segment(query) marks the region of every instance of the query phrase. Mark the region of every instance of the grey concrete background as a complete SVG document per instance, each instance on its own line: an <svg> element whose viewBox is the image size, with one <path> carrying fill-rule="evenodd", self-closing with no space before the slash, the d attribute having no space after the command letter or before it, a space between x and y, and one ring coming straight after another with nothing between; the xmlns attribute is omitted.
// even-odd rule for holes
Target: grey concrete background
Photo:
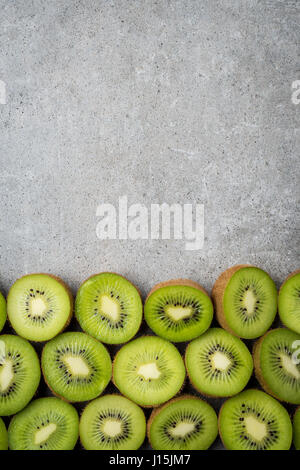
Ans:
<svg viewBox="0 0 300 470"><path fill-rule="evenodd" d="M299 53L300 5L298 1L216 1L212 0L146 1L8 1L1 0L0 61L1 79L7 83L7 105L0 105L1 123L0 219L1 287L5 292L15 279L26 272L45 271L62 276L74 289L91 273L107 270L117 271L128 277L146 293L154 283L174 277L191 277L209 289L221 270L241 261L255 263L269 271L278 284L289 272L299 267L299 159L299 107L291 102L291 83L300 77ZM103 202L117 203L119 195L127 195L129 203L196 202L205 204L205 243L202 251L186 252L183 241L99 241L96 236L96 207Z"/></svg>
<svg viewBox="0 0 300 470"><path fill-rule="evenodd" d="M192 278L210 289L217 276L233 263L250 262L267 270L279 286L288 273L299 267L299 105L292 104L292 82L300 78L299 54L300 2L296 0L270 1L246 0L174 0L150 1L126 0L46 1L0 0L0 78L7 86L7 105L0 105L1 126L0 217L0 288L5 294L15 279L26 273L40 271L53 273L65 279L75 292L79 284L92 273L108 270L119 272L135 283L145 296L154 283L176 277ZM186 252L183 241L99 241L96 236L96 208L101 203L117 203L120 195L128 195L128 203L203 203L205 207L205 242L202 251Z"/></svg>

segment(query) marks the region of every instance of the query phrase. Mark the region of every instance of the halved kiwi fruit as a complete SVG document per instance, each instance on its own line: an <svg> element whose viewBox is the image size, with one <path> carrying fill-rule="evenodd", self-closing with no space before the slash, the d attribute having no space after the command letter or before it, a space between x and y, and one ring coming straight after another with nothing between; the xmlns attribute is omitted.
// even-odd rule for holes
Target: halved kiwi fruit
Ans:
<svg viewBox="0 0 300 470"><path fill-rule="evenodd" d="M165 402L178 393L183 385L185 377L185 370L184 363L180 354L173 344L161 338L153 336L144 336L130 342L122 347L117 354L113 363L113 381L122 394L142 406L146 407L157 406Z"/></svg>
<svg viewBox="0 0 300 470"><path fill-rule="evenodd" d="M0 451L3 450L8 450L8 436L6 428L4 423L2 419L0 417Z"/></svg>
<svg viewBox="0 0 300 470"><path fill-rule="evenodd" d="M140 407L126 398L119 395L105 395L89 403L83 411L80 421L80 439L84 448L88 450L136 450L141 446L145 438L146 430L146 422L144 413Z"/></svg>
<svg viewBox="0 0 300 470"><path fill-rule="evenodd" d="M51 397L49 398L43 398L35 400L13 418L9 426L8 432L9 446L10 450L73 450L78 439L79 431L79 418L76 409L71 405L57 398Z"/></svg>
<svg viewBox="0 0 300 470"><path fill-rule="evenodd" d="M69 323L72 315L73 303L72 297L68 288L64 282L58 277L47 274L30 274L19 279L12 285L7 298L7 313L10 322L17 334L31 341L45 341L49 340L64 330Z"/></svg>
<svg viewBox="0 0 300 470"><path fill-rule="evenodd" d="M185 356L185 361L188 375L193 386L201 393L208 396L223 397L235 395L243 390L247 384L252 374L253 368L253 362L252 357L247 347L239 338L235 337L228 332L219 328L212 328L198 338L194 340L188 345Z"/></svg>
<svg viewBox="0 0 300 470"><path fill-rule="evenodd" d="M288 413L284 407L273 398L261 391L257 390L247 390L234 397L228 399L222 407L219 416L219 429L221 438L225 447L230 450L286 450L290 449L292 441L292 424Z"/></svg>
<svg viewBox="0 0 300 470"><path fill-rule="evenodd" d="M293 439L296 450L300 450L300 406L296 411L294 415L293 423L294 435L293 433L294 438Z"/></svg>
<svg viewBox="0 0 300 470"><path fill-rule="evenodd" d="M42 369L44 376L46 382L54 394L71 402L79 402L93 399L100 395L108 384L111 379L112 367L110 356L105 347L97 340L81 332L68 332L58 336L46 344L43 350L42 357Z"/></svg>
<svg viewBox="0 0 300 470"><path fill-rule="evenodd" d="M151 290L146 300L144 309L145 315L145 319L150 328L158 335L170 341L177 342L188 341L197 337L206 331L210 326L213 316L213 307L212 302L206 291L198 284L192 281L185 279L178 279L158 284Z"/></svg>
<svg viewBox="0 0 300 470"><path fill-rule="evenodd" d="M29 342L24 339L14 335L2 335L0 338L0 416L6 416L14 414L23 409L33 397L39 384L41 374L39 360L36 352Z"/></svg>
<svg viewBox="0 0 300 470"><path fill-rule="evenodd" d="M0 332L1 332L3 328L6 321L6 315L7 317L6 310L6 302L4 297L0 291Z"/></svg>
<svg viewBox="0 0 300 470"><path fill-rule="evenodd" d="M141 325L143 308L141 298L139 292L133 284L123 277L114 273L101 273L91 277L84 282L79 289L76 297L75 308L75 315L81 327L84 331L102 342L110 344L118 344L127 342L134 337Z"/></svg>
<svg viewBox="0 0 300 470"><path fill-rule="evenodd" d="M272 395L279 400L294 404L300 404L300 364L297 364L297 358L295 358L295 354L300 344L300 335L285 328L279 328L270 331L256 342L254 349L254 358L255 372L258 380L266 392Z"/></svg>
<svg viewBox="0 0 300 470"><path fill-rule="evenodd" d="M184 395L168 402L153 411L148 422L147 429L149 441L153 449L158 450L204 450L210 447L218 435L218 425L217 416L214 410L209 404L202 400L191 395Z"/></svg>
<svg viewBox="0 0 300 470"><path fill-rule="evenodd" d="M215 306L217 318L221 326L236 336L247 339L253 339L261 336L269 329L275 318L277 310L277 294L276 287L273 281L267 273L261 269L253 266L245 265L238 265L230 268L221 274L213 286L212 296Z"/></svg>
<svg viewBox="0 0 300 470"><path fill-rule="evenodd" d="M300 269L290 274L286 280L285 280L280 289L278 299L278 309L281 321L285 326L299 334L300 334Z"/></svg>

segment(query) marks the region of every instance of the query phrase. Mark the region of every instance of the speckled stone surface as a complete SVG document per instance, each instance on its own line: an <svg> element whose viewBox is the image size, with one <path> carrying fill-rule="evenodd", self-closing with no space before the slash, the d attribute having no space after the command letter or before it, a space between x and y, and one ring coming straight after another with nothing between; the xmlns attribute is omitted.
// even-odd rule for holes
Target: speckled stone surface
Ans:
<svg viewBox="0 0 300 470"><path fill-rule="evenodd" d="M201 0L138 1L118 0L42 1L0 0L1 24L0 78L6 85L6 104L1 104L0 163L0 288L5 294L16 278L26 273L41 271L60 275L75 291L80 283L91 274L107 270L119 272L136 284L144 296L156 282L176 277L187 277L199 282L209 291L220 273L232 264L248 262L267 269L278 286L290 272L299 267L299 105L292 104L292 82L300 79L299 65L300 3L296 0L235 1ZM99 240L96 235L96 207L102 203L116 204L121 195L127 195L129 204L174 203L205 204L205 238L203 250L186 252L183 240Z"/></svg>

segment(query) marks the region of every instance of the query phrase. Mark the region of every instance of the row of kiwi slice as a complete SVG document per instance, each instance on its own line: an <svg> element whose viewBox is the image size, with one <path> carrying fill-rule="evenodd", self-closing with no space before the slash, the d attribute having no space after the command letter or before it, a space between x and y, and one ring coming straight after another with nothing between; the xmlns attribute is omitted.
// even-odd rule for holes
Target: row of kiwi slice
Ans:
<svg viewBox="0 0 300 470"><path fill-rule="evenodd" d="M113 381L122 394L133 402L144 407L158 407L169 400L182 389L185 378L185 369L184 362L177 348L171 343L161 338L153 336L145 336L132 341L122 347L116 355L113 365ZM46 344L42 356L42 367L45 380L55 395L72 402L91 400L102 393L110 380L112 368L110 357L105 347L95 339L83 333L74 332L61 334ZM213 328L189 344L185 356L186 369L191 382L200 393L209 396L227 397L240 393L248 383L253 369L253 361L248 349L240 339L221 329ZM291 360L293 343L300 341L300 336L289 330L280 328L269 332L255 344L254 351L255 372L264 389L281 400L300 405L300 367ZM39 383L40 375L39 360L32 346L24 339L10 335L2 335L0 339L1 352L0 383L0 412L2 416L14 414L23 409L33 396Z"/></svg>
<svg viewBox="0 0 300 470"><path fill-rule="evenodd" d="M190 395L183 395L169 401L160 407L153 410L147 424L142 408L126 398L118 395L105 395L90 402L85 408L79 420L76 409L71 405L57 398L42 398L34 401L12 419L7 432L4 424L0 417L0 450L6 450L8 446L12 450L70 450L74 448L79 435L82 446L88 450L136 450L143 444L146 434L153 449L160 450L204 450L210 447L219 433L226 448L232 450L287 450L291 447L294 427L294 444L296 449L300 450L300 409L295 413L293 425L285 408L267 394L258 390L247 390L229 399L223 404L218 417L210 404L200 398Z"/></svg>
<svg viewBox="0 0 300 470"><path fill-rule="evenodd" d="M236 395L245 388L253 372L253 360L248 348L240 339L219 328L211 328L198 338L189 343L185 353L185 364L178 350L172 343L155 336L144 336L131 341L122 347L115 356L113 364L113 381L122 394L142 406L149 407L158 406L167 401L179 392L184 385L186 370L191 383L197 391L206 396L217 397L226 397ZM81 332L69 332L59 335L45 345L42 355L42 369L46 383L55 395L71 402L87 401L97 397L104 391L112 376L112 363L107 349L97 340ZM269 332L254 345L254 360L256 376L264 389L279 400L294 404L300 404L300 367L293 359L294 350L293 346L300 341L300 336L289 330L280 328ZM0 336L3 352L0 361L0 415L10 415L17 411L14 402L19 407L25 406L35 392L40 378L38 358L32 346L24 339L9 335ZM26 378L35 377L35 381L29 380L30 393L24 393L27 384ZM22 400L19 404L19 395Z"/></svg>
<svg viewBox="0 0 300 470"><path fill-rule="evenodd" d="M293 436L293 427L288 413L284 407L272 397L258 390L247 390L227 400L221 408L218 421L214 410L207 402L192 396L183 396L172 400L152 412L147 427L149 440L153 449L164 450L189 450L198 449L203 450L209 448L216 438L219 427L220 436L226 448L230 450L287 450L291 447ZM294 446L299 450L300 420L300 413L298 409L294 417Z"/></svg>
<svg viewBox="0 0 300 470"><path fill-rule="evenodd" d="M75 310L77 318L83 330L97 339L110 344L126 343L136 334L140 326L142 318L142 303L140 295L135 287L126 279L119 275L111 273L103 273L94 276L83 283L77 294ZM68 287L60 278L46 274L33 274L24 276L16 281L10 289L7 300L7 315L12 326L17 334L31 341L48 341L64 330L69 324L73 311L73 299ZM0 295L0 332L3 327L6 318L5 303L4 297Z"/></svg>
<svg viewBox="0 0 300 470"><path fill-rule="evenodd" d="M216 282L212 293L218 321L226 329L210 328L213 315L213 305L207 293L199 284L183 279L159 284L152 289L145 302L145 319L157 336L146 336L132 340L141 325L143 305L137 289L123 277L113 273L104 273L90 277L79 289L75 303L75 314L85 333L73 332L60 334L68 324L72 315L73 303L69 289L59 278L44 274L24 276L13 285L8 295L7 315L16 332L23 338L10 335L0 336L0 417L18 413L11 423L9 435L22 429L21 416L24 412L24 432L28 410L28 420L33 420L30 409L38 400L28 405L36 392L40 379L39 359L34 349L24 338L33 341L50 341L44 346L41 363L45 381L56 396L69 402L95 400L87 406L95 406L79 426L81 440L85 448L129 449L138 448L142 442L137 439L135 429L139 429L140 440L146 423L138 416L144 416L139 406L155 408L148 423L148 436L153 448L178 449L208 448L213 441L216 417L204 412L206 403L195 397L176 397L184 385L186 371L192 386L204 396L219 397L232 397L226 403L234 403L248 383L254 369L259 382L268 395L262 394L283 408L273 397L292 404L300 405L300 366L295 359L295 346L299 345L297 310L299 303L299 271L290 276L280 289L278 303L280 317L285 325L289 321L290 330L280 328L266 332L270 328L277 310L277 295L272 279L259 268L243 265L228 269ZM284 448L288 445L291 425L283 419L284 426L267 419L268 411L254 406L265 402L256 394L254 401L244 399L247 420L243 414L239 418L239 439L230 440L221 425L222 417L226 417L225 404L219 419L220 435L226 447L247 449ZM78 438L70 432L66 420L65 429L71 441L58 438L61 419L67 412L57 405L58 415L38 418L31 439L9 438L10 448L34 448L47 449L72 448ZM151 433L157 419L173 407L182 411L166 430L166 438L160 437L157 445ZM111 378L124 397L117 396L119 408L97 397L104 391ZM109 353L100 340L108 344L127 343L117 353L112 364ZM0 294L0 330L6 321L6 301ZM299 410L294 416L294 443L299 447ZM191 341L186 349L184 361L176 347L171 342ZM262 336L254 345L253 358L241 338L251 339ZM5 427L0 419L0 447L7 448L7 437ZM195 419L189 405L199 404L199 421ZM89 423L96 414L98 399L102 403L98 421ZM39 417L44 407L35 405ZM209 434L203 431L204 424L210 429ZM285 433L288 439L282 440L280 433ZM76 410L68 403L62 402L72 410ZM129 419L135 408L135 418ZM135 425L130 433L130 422ZM125 400L123 410L120 398Z"/></svg>
<svg viewBox="0 0 300 470"><path fill-rule="evenodd" d="M75 315L83 331L107 344L122 344L132 339L140 328L143 314L143 307L140 295L136 287L122 276L112 273L101 273L91 277L80 286L75 300ZM256 267L245 265L240 265L227 269L215 282L212 293L217 319L222 327L240 338L253 339L260 337L268 330L274 321L277 310L277 292L274 282L266 272ZM7 302L7 312L10 322L17 334L31 341L48 341L66 328L72 316L73 302L70 291L64 282L57 277L46 274L33 274L24 276L15 282L9 292ZM173 342L189 341L203 334L209 327L213 318L213 305L209 296L202 286L192 281L184 279L178 279L155 285L145 301L144 313L147 324L157 335ZM278 307L281 320L290 329L300 334L300 270L289 276L280 289L278 300ZM6 317L5 299L0 294L0 332L3 327Z"/></svg>

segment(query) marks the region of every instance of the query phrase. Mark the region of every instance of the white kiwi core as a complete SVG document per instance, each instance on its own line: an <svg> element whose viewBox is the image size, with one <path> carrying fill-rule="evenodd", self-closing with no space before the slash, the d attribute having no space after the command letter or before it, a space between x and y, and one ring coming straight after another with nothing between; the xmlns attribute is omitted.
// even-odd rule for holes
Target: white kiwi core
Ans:
<svg viewBox="0 0 300 470"><path fill-rule="evenodd" d="M145 380L153 379L157 379L160 377L161 373L158 368L156 363L154 362L150 363L140 365L137 371L138 375L142 376Z"/></svg>
<svg viewBox="0 0 300 470"><path fill-rule="evenodd" d="M106 435L110 437L114 437L120 434L122 430L122 423L120 420L114 419L110 419L106 421L103 426L103 431Z"/></svg>
<svg viewBox="0 0 300 470"><path fill-rule="evenodd" d="M193 310L191 307L173 306L166 306L165 310L168 316L174 321L179 321L185 318L189 317L193 314Z"/></svg>
<svg viewBox="0 0 300 470"><path fill-rule="evenodd" d="M1 362L2 366L0 369L0 390L1 392L5 392L10 386L14 378L13 366L13 362L11 360L7 359L2 359Z"/></svg>
<svg viewBox="0 0 300 470"><path fill-rule="evenodd" d="M243 304L247 311L248 316L249 315L253 315L255 311L255 308L257 299L255 295L251 289L248 289L244 294L243 300Z"/></svg>
<svg viewBox="0 0 300 470"><path fill-rule="evenodd" d="M184 437L188 434L192 432L194 430L195 426L193 423L189 422L180 422L174 428L170 428L169 433L175 437Z"/></svg>
<svg viewBox="0 0 300 470"><path fill-rule="evenodd" d="M300 379L300 373L297 367L297 366L288 355L284 354L282 354L281 357L281 363L286 372L298 380Z"/></svg>
<svg viewBox="0 0 300 470"><path fill-rule="evenodd" d="M119 321L120 315L120 307L117 301L116 301L109 296L110 295L103 294L100 299L100 309L103 314L110 319L115 322Z"/></svg>
<svg viewBox="0 0 300 470"><path fill-rule="evenodd" d="M40 317L44 315L48 308L46 302L40 297L36 297L38 298L32 298L30 303L30 307L32 315L35 316Z"/></svg>
<svg viewBox="0 0 300 470"><path fill-rule="evenodd" d="M35 435L34 441L35 445L39 445L48 440L51 435L55 432L57 428L56 424L52 423L50 423L44 427L36 432Z"/></svg>
<svg viewBox="0 0 300 470"><path fill-rule="evenodd" d="M227 355L219 351L216 351L211 357L211 362L214 368L223 371L225 371L230 367L231 363L230 359L227 356Z"/></svg>
<svg viewBox="0 0 300 470"><path fill-rule="evenodd" d="M74 356L68 355L70 356L65 356L63 360L67 366L71 374L75 376L81 376L85 377L89 375L90 371L90 370L87 363L86 362L82 357L78 356Z"/></svg>
<svg viewBox="0 0 300 470"><path fill-rule="evenodd" d="M262 441L267 435L268 434L267 429L267 425L259 420L253 416L249 416L245 418L245 422L246 430L249 436L258 441Z"/></svg>

